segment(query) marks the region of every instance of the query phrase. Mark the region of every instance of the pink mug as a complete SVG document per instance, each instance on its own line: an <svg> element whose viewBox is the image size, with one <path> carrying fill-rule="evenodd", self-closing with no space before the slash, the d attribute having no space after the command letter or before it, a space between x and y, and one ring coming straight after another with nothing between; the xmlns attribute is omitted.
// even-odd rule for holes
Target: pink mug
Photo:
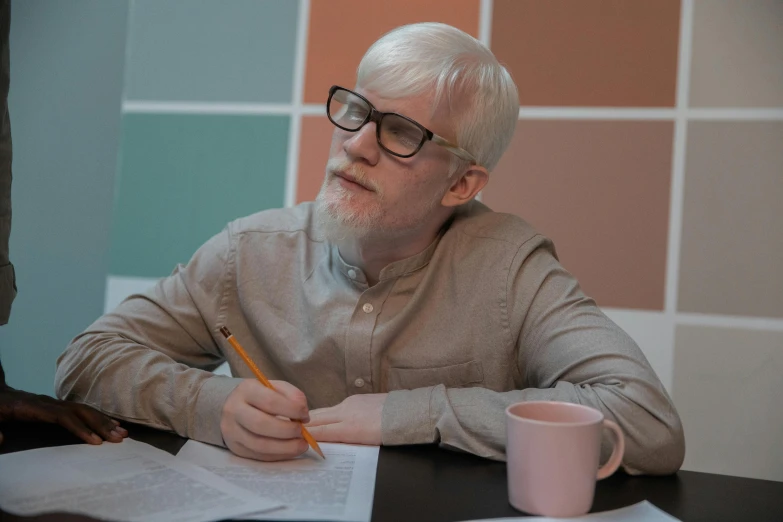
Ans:
<svg viewBox="0 0 783 522"><path fill-rule="evenodd" d="M614 473L620 465L624 452L624 437L619 427L613 422L605 419L601 412L591 407L562 402L534 401L514 404L506 408L507 430L507 474L510 505L517 509L530 514L557 517L571 517L586 514L592 506L596 481L607 477ZM614 448L606 464L599 468L599 460L603 428L608 428L614 436Z"/></svg>

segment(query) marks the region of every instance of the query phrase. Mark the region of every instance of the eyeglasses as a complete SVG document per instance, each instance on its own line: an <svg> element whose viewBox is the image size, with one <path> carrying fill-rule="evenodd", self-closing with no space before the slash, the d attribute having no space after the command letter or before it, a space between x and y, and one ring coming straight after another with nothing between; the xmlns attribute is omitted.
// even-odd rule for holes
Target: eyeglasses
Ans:
<svg viewBox="0 0 783 522"><path fill-rule="evenodd" d="M475 165L476 161L473 155L461 148L429 130L415 121L397 113L386 113L378 111L366 98L350 90L337 86L331 86L329 93L329 97L327 101L327 114L330 121L339 128L351 132L356 132L369 122L374 122L376 126L376 135L378 143L382 149L395 156L406 158L412 157L421 149L425 142L429 140L445 148L461 159Z"/></svg>

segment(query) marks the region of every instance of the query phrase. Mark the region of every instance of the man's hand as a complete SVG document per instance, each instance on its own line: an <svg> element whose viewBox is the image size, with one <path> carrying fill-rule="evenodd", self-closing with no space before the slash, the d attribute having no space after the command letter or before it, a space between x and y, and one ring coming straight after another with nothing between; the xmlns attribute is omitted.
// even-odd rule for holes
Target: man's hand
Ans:
<svg viewBox="0 0 783 522"><path fill-rule="evenodd" d="M236 455L263 461L275 461L291 459L307 451L309 445L302 437L300 421L309 422L307 403L304 393L289 383L282 381L271 381L276 390L269 389L254 379L245 379L229 395L222 409L220 428L226 446Z"/></svg>
<svg viewBox="0 0 783 522"><path fill-rule="evenodd" d="M387 394L363 394L350 396L336 406L314 410L310 414L310 421L306 426L316 440L326 442L334 442L373 445L381 445L381 426L382 412Z"/></svg>
<svg viewBox="0 0 783 522"><path fill-rule="evenodd" d="M104 439L113 442L120 442L129 434L126 430L119 426L119 422L106 416L93 408L87 405L57 400L44 395L38 395L13 389L7 386L0 385L0 422L13 420L22 421L33 421L58 424L67 429L87 443L99 445ZM0 432L0 444L3 436Z"/></svg>

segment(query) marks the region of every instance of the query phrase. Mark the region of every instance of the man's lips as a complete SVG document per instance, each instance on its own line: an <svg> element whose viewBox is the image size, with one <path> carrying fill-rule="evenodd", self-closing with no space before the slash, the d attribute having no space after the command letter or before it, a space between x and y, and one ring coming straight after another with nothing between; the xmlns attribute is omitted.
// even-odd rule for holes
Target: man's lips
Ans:
<svg viewBox="0 0 783 522"><path fill-rule="evenodd" d="M374 191L364 184L359 181L354 177L346 173L340 171L336 171L332 173L337 177L351 184L356 185L364 189L370 191Z"/></svg>

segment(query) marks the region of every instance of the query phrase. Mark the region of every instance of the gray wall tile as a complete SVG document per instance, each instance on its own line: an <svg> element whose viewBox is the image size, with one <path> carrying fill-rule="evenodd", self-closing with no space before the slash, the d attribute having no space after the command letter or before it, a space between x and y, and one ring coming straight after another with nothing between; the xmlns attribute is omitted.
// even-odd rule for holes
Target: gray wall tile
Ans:
<svg viewBox="0 0 783 522"><path fill-rule="evenodd" d="M246 0L216 1L194 0L134 0L132 4L125 95L125 99L164 101L200 101L290 103L292 97L298 1Z"/></svg>
<svg viewBox="0 0 783 522"><path fill-rule="evenodd" d="M678 311L783 318L783 231L783 122L716 122L691 122L688 127L678 302Z"/></svg>

